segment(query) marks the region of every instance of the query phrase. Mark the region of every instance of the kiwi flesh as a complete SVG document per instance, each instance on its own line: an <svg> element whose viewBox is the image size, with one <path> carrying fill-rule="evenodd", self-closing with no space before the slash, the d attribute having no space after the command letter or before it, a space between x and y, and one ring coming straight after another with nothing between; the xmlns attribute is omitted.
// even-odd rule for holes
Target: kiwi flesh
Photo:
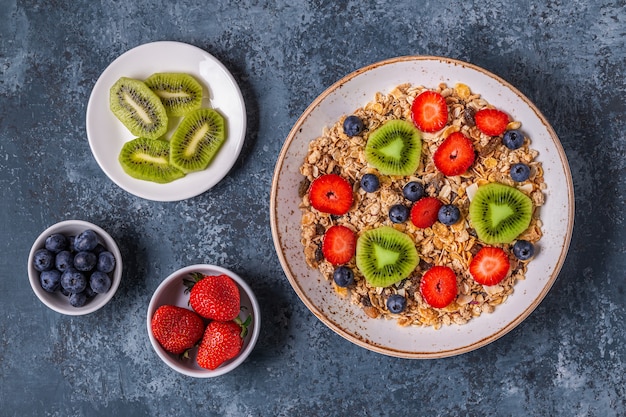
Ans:
<svg viewBox="0 0 626 417"><path fill-rule="evenodd" d="M166 133L168 128L168 118L166 110L158 96L143 82L139 80L127 77L120 77L111 88L109 100L110 108L113 113L133 135L150 139L154 139L158 138Z"/></svg>
<svg viewBox="0 0 626 417"><path fill-rule="evenodd" d="M124 171L133 178L160 183L167 183L180 178L185 175L182 171L172 166L169 162L170 145L168 141L160 139L137 138L125 143L119 155L118 159Z"/></svg>
<svg viewBox="0 0 626 417"><path fill-rule="evenodd" d="M192 76L185 73L155 73L143 81L161 100L169 116L180 117L188 113L201 107L202 103L202 85Z"/></svg>
<svg viewBox="0 0 626 417"><path fill-rule="evenodd" d="M386 175L406 176L414 173L419 166L422 146L421 133L413 124L403 120L394 119L386 122L370 134L365 149L365 156L368 163L376 168L381 174Z"/></svg>
<svg viewBox="0 0 626 417"><path fill-rule="evenodd" d="M216 110L208 108L201 108L193 111L183 118L180 124L174 132L170 141L170 160L171 164L186 173L203 170L207 167L220 148L225 140L225 120Z"/></svg>
<svg viewBox="0 0 626 417"><path fill-rule="evenodd" d="M409 276L419 263L419 256L413 240L407 235L389 226L384 226L369 230L358 236L356 252L356 265L369 284L375 287L387 287Z"/></svg>
<svg viewBox="0 0 626 417"><path fill-rule="evenodd" d="M510 243L529 227L533 209L532 200L525 194L513 187L499 183L489 183L478 187L478 188L470 203L469 210L470 222L480 240L487 244Z"/></svg>

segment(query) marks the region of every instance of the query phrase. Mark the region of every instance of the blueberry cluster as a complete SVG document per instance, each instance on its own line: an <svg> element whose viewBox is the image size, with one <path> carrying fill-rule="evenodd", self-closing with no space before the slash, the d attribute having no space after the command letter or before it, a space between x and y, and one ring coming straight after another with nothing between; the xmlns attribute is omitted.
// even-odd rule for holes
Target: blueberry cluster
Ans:
<svg viewBox="0 0 626 417"><path fill-rule="evenodd" d="M115 268L116 262L114 255L105 248L98 240L97 234L92 229L88 229L75 236L69 236L59 233L52 234L46 238L44 247L35 251L33 259L33 267L40 272L40 284L44 290L52 293L58 291L69 297L70 304L75 307L81 307L96 295L108 292L112 283L110 275Z"/></svg>

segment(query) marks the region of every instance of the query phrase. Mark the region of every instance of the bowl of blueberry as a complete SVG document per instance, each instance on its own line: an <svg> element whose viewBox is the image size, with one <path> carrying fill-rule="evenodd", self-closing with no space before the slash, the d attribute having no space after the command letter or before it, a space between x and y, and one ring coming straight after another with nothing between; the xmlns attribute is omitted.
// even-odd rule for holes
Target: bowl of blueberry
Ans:
<svg viewBox="0 0 626 417"><path fill-rule="evenodd" d="M106 305L114 295L120 285L122 270L122 259L120 251L115 241L105 230L94 224L80 220L66 220L51 226L42 232L35 241L29 253L28 264L29 281L34 292L41 302L54 311L68 315L83 315L91 313Z"/></svg>

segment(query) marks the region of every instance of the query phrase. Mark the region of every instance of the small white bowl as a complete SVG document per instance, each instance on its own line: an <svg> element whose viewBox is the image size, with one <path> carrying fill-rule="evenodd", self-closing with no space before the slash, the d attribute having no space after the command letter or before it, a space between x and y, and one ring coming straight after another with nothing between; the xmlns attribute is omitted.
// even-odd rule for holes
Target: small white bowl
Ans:
<svg viewBox="0 0 626 417"><path fill-rule="evenodd" d="M249 355L257 342L260 331L261 318L259 305L255 296L248 284L239 276L230 270L215 265L198 264L179 269L162 281L152 296L147 312L147 328L150 341L156 353L169 367L178 372L185 375L198 378L207 378L219 376L228 373L240 365ZM157 309L163 305L174 305L189 308L189 294L185 292L185 287L182 280L193 272L197 272L207 275L216 275L225 274L232 278L239 287L242 310L239 317L245 320L248 314L252 315L252 321L248 328L248 333L244 340L242 349L238 356L228 361L214 370L203 369L196 362L196 349L192 349L188 358L182 359L177 355L165 351L153 335L151 328L151 319Z"/></svg>
<svg viewBox="0 0 626 417"><path fill-rule="evenodd" d="M62 314L76 316L89 314L101 308L108 303L115 294L121 281L123 265L120 251L116 242L107 232L97 225L81 220L67 220L55 224L43 231L35 241L30 251L28 259L28 271L29 279L32 289L41 302L51 309ZM95 230L101 244L114 255L116 263L115 268L111 276L111 287L107 293L97 295L81 307L75 307L70 304L69 298L58 291L51 293L44 290L41 286L39 278L40 272L33 267L33 260L35 252L45 246L45 239L56 232L69 236L75 236L87 229Z"/></svg>

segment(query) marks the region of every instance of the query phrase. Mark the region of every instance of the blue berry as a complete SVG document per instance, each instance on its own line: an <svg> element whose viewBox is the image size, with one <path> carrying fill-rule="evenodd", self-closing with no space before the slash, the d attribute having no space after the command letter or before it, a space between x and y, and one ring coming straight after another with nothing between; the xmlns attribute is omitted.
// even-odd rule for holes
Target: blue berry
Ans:
<svg viewBox="0 0 626 417"><path fill-rule="evenodd" d="M95 249L98 243L98 238L96 233L92 229L88 229L76 236L74 243L74 247L77 252L84 251L91 251Z"/></svg>
<svg viewBox="0 0 626 417"><path fill-rule="evenodd" d="M74 268L78 270L83 272L90 271L95 268L98 258L93 252L86 251L82 251L77 253L74 257Z"/></svg>
<svg viewBox="0 0 626 417"><path fill-rule="evenodd" d="M403 190L403 194L406 199L413 202L417 201L423 197L424 197L425 193L424 186L420 183L415 181L411 181L404 186Z"/></svg>
<svg viewBox="0 0 626 417"><path fill-rule="evenodd" d="M81 307L85 305L88 299L88 297L85 291L83 291L79 293L71 293L69 296L69 300L70 304L74 307Z"/></svg>
<svg viewBox="0 0 626 417"><path fill-rule="evenodd" d="M53 253L47 249L41 248L36 251L33 256L33 267L38 271L44 271L52 269L54 265L54 260L55 258Z"/></svg>
<svg viewBox="0 0 626 417"><path fill-rule="evenodd" d="M343 129L345 134L349 136L355 136L360 134L364 129L364 125L362 120L358 116L352 115L345 118L343 125Z"/></svg>
<svg viewBox="0 0 626 417"><path fill-rule="evenodd" d="M74 259L74 255L70 252L65 250L58 253L55 258L55 266L58 271L63 272L69 268L73 267Z"/></svg>
<svg viewBox="0 0 626 417"><path fill-rule="evenodd" d="M528 241L524 240L517 240L513 247L513 252L516 257L521 260L526 260L531 258L534 254L534 247L532 243Z"/></svg>
<svg viewBox="0 0 626 417"><path fill-rule="evenodd" d="M67 239L64 234L59 233L55 233L46 238L45 243L45 248L52 252L56 254L63 250L67 249L68 243Z"/></svg>
<svg viewBox="0 0 626 417"><path fill-rule="evenodd" d="M452 204L442 205L438 212L438 220L445 225L448 226L452 225L456 223L460 220L460 212L459 208Z"/></svg>
<svg viewBox="0 0 626 417"><path fill-rule="evenodd" d="M354 281L354 276L353 271L349 268L345 266L341 266L336 268L333 274L333 279L336 285L340 287L347 287L351 285Z"/></svg>
<svg viewBox="0 0 626 417"><path fill-rule="evenodd" d="M61 274L62 273L55 269L40 272L40 282L41 286L45 291L50 292L55 292L60 286Z"/></svg>
<svg viewBox="0 0 626 417"><path fill-rule="evenodd" d="M409 208L401 204L397 204L390 207L389 212L389 216L390 220L394 223L403 223L407 221L409 216L410 211Z"/></svg>
<svg viewBox="0 0 626 417"><path fill-rule="evenodd" d="M100 271L96 271L91 274L89 281L89 285L95 293L106 293L110 289L111 285L111 280L108 274Z"/></svg>
<svg viewBox="0 0 626 417"><path fill-rule="evenodd" d="M389 311L394 314L398 314L402 312L406 307L406 299L404 296L397 294L393 294L388 297L386 304Z"/></svg>
<svg viewBox="0 0 626 417"><path fill-rule="evenodd" d="M115 267L115 258L112 253L107 251L102 251L98 256L96 268L99 271L107 273L112 272Z"/></svg>
<svg viewBox="0 0 626 417"><path fill-rule="evenodd" d="M368 193L372 193L378 190L380 183L378 177L374 174L370 173L363 175L360 181L361 188Z"/></svg>
<svg viewBox="0 0 626 417"><path fill-rule="evenodd" d="M504 134L502 141L505 146L510 149L513 150L520 148L524 142L524 137L523 133L518 130L507 130Z"/></svg>
<svg viewBox="0 0 626 417"><path fill-rule="evenodd" d="M85 290L87 283L87 279L83 273L73 268L69 268L61 274L61 286L67 291L71 293L79 293Z"/></svg>
<svg viewBox="0 0 626 417"><path fill-rule="evenodd" d="M518 163L511 166L510 171L510 175L513 180L517 182L521 182L525 181L529 178L530 172L530 167L527 165L522 163Z"/></svg>

